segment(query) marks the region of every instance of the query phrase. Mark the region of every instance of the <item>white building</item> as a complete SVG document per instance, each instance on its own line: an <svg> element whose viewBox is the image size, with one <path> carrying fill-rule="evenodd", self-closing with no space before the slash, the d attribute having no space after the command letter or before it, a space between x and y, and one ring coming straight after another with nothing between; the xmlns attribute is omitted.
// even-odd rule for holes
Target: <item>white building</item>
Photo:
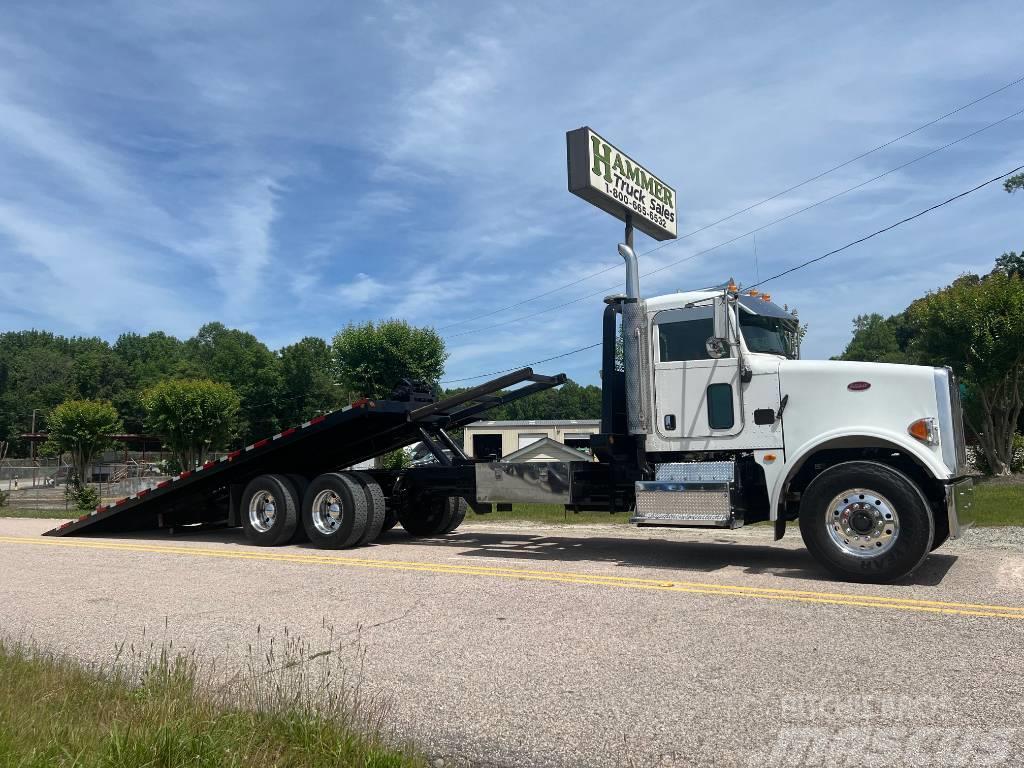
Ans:
<svg viewBox="0 0 1024 768"><path fill-rule="evenodd" d="M481 421L471 424L464 429L464 450L468 456L475 458L485 458L492 456L503 458L526 448L532 444L547 439L579 451L588 451L590 435L600 432L600 420L534 420L512 421ZM526 460L566 460L562 456L554 457L551 453L558 453L557 449L549 447L549 450L543 450Z"/></svg>

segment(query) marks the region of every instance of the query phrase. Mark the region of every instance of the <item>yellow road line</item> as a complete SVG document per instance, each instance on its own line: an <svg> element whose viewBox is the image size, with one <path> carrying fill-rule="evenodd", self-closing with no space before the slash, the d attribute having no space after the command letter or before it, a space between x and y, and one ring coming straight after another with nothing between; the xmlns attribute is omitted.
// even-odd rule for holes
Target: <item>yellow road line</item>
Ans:
<svg viewBox="0 0 1024 768"><path fill-rule="evenodd" d="M302 553L295 550L236 550L79 539L11 537L0 536L0 543L78 548L277 562L297 564L365 567L378 569L474 576L597 586L602 586L821 604L879 608L917 612L997 618L1024 619L1024 607L937 601L835 592L821 592L686 581L664 580L465 564L450 564L348 557L339 555Z"/></svg>

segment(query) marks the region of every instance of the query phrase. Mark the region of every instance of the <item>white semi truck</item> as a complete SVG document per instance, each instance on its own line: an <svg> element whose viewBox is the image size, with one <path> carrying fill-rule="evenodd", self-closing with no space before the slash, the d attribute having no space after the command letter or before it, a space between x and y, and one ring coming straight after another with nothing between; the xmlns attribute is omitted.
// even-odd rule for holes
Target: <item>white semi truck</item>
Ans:
<svg viewBox="0 0 1024 768"><path fill-rule="evenodd" d="M835 576L862 581L889 581L910 575L945 539L960 535L959 514L971 501L972 481L967 474L959 389L950 368L797 359L800 333L797 317L762 294L731 285L641 299L635 253L625 244L619 247L627 266L626 293L607 298L603 321L602 429L590 439L594 462L513 463L468 457L445 430L475 421L490 408L564 382L565 376L539 376L527 368L437 402L427 390L404 386L392 400L365 400L260 441L52 531L55 536L95 531L210 525L241 525L253 543L279 546L305 537L325 549L369 544L398 522L413 536L444 536L458 528L469 506L485 514L497 503L560 503L571 509L628 514L636 525L719 529L771 521L777 540L796 521L809 552ZM402 470L344 471L358 461L421 440L436 457L436 463ZM621 337L621 366L615 353Z"/></svg>

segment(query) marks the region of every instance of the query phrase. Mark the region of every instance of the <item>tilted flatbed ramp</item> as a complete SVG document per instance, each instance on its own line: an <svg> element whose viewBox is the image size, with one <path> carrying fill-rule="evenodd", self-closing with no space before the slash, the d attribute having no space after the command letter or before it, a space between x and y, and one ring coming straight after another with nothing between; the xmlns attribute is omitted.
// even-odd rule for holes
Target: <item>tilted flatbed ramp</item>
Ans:
<svg viewBox="0 0 1024 768"><path fill-rule="evenodd" d="M231 488L242 486L253 478L267 473L296 474L310 477L352 465L417 442L444 429L463 426L479 419L480 414L494 407L564 383L565 375L543 376L526 367L440 401L428 403L381 400L360 400L342 409L315 418L230 453L219 461L212 461L111 504L102 506L43 535L64 536L86 533L143 530L227 520ZM501 394L503 389L529 381L527 385Z"/></svg>

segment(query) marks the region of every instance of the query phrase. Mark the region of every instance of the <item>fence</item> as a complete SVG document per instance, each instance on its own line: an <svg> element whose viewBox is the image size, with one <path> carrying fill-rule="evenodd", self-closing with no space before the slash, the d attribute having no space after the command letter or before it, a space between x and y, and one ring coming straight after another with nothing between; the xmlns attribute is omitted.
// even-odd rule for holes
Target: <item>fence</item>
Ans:
<svg viewBox="0 0 1024 768"><path fill-rule="evenodd" d="M8 505L13 508L28 509L67 509L71 506L66 497L67 480L69 472L68 464L55 459L40 459L38 467L25 463L14 464L9 461L0 464L0 489L9 494ZM134 494L145 488L154 486L169 476L158 473L153 464L144 464L131 460L127 462L107 463L93 465L93 477L100 481L91 483L105 502Z"/></svg>

